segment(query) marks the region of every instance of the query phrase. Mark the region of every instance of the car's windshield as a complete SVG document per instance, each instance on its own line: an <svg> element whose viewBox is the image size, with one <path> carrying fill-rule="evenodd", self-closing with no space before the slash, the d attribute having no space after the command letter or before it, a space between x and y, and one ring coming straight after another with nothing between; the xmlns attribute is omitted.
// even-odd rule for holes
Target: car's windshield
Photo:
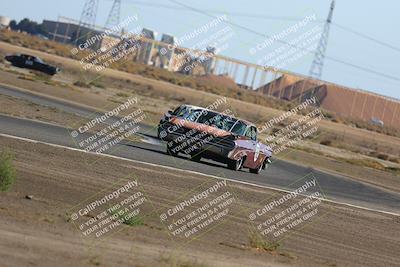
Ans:
<svg viewBox="0 0 400 267"><path fill-rule="evenodd" d="M34 61L41 63L43 63L43 60L37 57L33 59L35 60Z"/></svg>
<svg viewBox="0 0 400 267"><path fill-rule="evenodd" d="M237 123L236 123L231 131L233 133L237 135L239 135L243 136L247 126L248 125L243 122L239 120L238 121Z"/></svg>
<svg viewBox="0 0 400 267"><path fill-rule="evenodd" d="M186 120L195 122L199 116L200 116L203 111L198 109L197 110L193 110L193 109L188 108L184 110L183 110L179 113L182 113L177 115L180 115Z"/></svg>

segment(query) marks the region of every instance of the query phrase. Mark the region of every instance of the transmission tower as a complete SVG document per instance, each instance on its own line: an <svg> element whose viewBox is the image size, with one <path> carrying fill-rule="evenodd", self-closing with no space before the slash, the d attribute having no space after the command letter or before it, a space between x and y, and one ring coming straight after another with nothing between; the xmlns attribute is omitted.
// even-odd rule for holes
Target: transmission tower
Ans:
<svg viewBox="0 0 400 267"><path fill-rule="evenodd" d="M97 12L99 1L100 0L86 0L82 11L77 32L75 43L79 42L78 41L81 37L81 28L86 28L93 29L95 25Z"/></svg>
<svg viewBox="0 0 400 267"><path fill-rule="evenodd" d="M107 19L105 26L106 29L110 29L115 26L119 25L120 21L121 2L121 0L114 0L113 4Z"/></svg>
<svg viewBox="0 0 400 267"><path fill-rule="evenodd" d="M335 5L335 0L332 0L328 17L325 23L323 32L321 36L317 50L310 69L309 76L316 79L320 79L322 75L323 66L327 47L329 34L330 26L332 19L334 9Z"/></svg>

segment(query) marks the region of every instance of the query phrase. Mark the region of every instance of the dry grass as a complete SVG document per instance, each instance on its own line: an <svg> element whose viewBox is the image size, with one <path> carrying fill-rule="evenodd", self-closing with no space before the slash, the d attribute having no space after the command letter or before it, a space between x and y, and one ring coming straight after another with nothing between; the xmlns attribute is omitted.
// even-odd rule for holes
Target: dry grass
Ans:
<svg viewBox="0 0 400 267"><path fill-rule="evenodd" d="M8 191L13 185L16 179L16 172L15 168L13 164L14 156L10 151L2 151L0 154L0 191Z"/></svg>
<svg viewBox="0 0 400 267"><path fill-rule="evenodd" d="M249 233L249 243L250 247L255 248L257 249L271 252L272 251L276 251L280 245L279 243L271 242L269 242L262 237L258 232L254 230L250 230Z"/></svg>

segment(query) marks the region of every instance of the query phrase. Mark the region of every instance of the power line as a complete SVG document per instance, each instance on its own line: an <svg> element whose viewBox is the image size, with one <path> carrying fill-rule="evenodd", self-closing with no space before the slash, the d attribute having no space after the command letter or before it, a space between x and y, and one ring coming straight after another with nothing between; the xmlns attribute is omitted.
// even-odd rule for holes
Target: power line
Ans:
<svg viewBox="0 0 400 267"><path fill-rule="evenodd" d="M399 52L400 52L400 48L399 48L387 43L374 38L360 32L354 30L345 26L340 25L332 22L332 25L337 27L343 30L371 41L374 42L375 42L381 45L396 51Z"/></svg>
<svg viewBox="0 0 400 267"><path fill-rule="evenodd" d="M365 72L369 72L373 74L387 78L392 80L399 81L400 81L400 78L380 72L372 70L371 69L360 66L338 59L333 58L329 58L331 61L339 63L345 65L361 70Z"/></svg>
<svg viewBox="0 0 400 267"><path fill-rule="evenodd" d="M246 13L230 12L229 13L218 10L206 9L208 10L201 10L209 13L218 14L226 14L230 16L245 17L253 18L258 19L275 20L298 21L302 20L304 18L296 17L274 16L270 15ZM400 52L400 48L394 46L362 33L345 26L337 24L332 22L331 24L343 30L377 43L394 50ZM129 1L135 4L139 5L164 8L178 10L187 10L187 8L183 7L148 2L138 1ZM318 19L313 22L320 23L324 23L326 20Z"/></svg>
<svg viewBox="0 0 400 267"><path fill-rule="evenodd" d="M296 17L276 16L260 14L243 13L237 12L230 12L228 13L220 10L210 9L203 9L202 11L214 14L226 14L231 16L244 17L260 19L273 20L297 21L304 19L302 18ZM185 7L181 7L172 5L168 5L159 3L155 3L139 1L130 1L130 2L138 5L154 7L170 9L177 10L181 10L192 11L190 10L189 10ZM325 21L323 20L315 20L315 22L321 23Z"/></svg>
<svg viewBox="0 0 400 267"><path fill-rule="evenodd" d="M326 56L325 59L335 62L354 68L370 73L390 79L400 81L400 78L390 75L373 70L368 68L356 65L352 63L347 62L343 60L334 58L335 57ZM271 38L271 36L261 33L252 29L233 22L227 21L223 21L226 23L237 28L239 28L265 38ZM217 17L207 13L203 11L192 7L182 3L175 0L169 0L169 1L184 7L193 11L215 19L217 19ZM276 41L287 45L300 50L306 51L307 53L315 55L316 52L306 48L296 46L288 42L284 41L280 39L275 39Z"/></svg>
<svg viewBox="0 0 400 267"><path fill-rule="evenodd" d="M256 19L274 20L291 21L300 21L304 18L294 17L276 16L260 14L241 13L233 12L229 12L229 13L218 10L207 9L202 11L214 14L226 14L230 16L242 17L246 17ZM389 48L395 51L400 52L400 48L396 47L392 45L367 35L345 26L337 24L332 22L331 24L336 27L368 40L374 42L387 48ZM138 5L162 8L177 10L183 10L192 11L194 10L189 10L185 7L181 7L177 6L155 3L139 1L129 1ZM323 23L326 21L319 19L312 21L318 23Z"/></svg>

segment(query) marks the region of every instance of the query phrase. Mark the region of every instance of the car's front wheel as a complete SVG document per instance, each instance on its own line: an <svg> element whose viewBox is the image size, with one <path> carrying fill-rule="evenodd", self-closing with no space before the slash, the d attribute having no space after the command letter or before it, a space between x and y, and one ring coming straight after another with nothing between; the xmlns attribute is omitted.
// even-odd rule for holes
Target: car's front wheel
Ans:
<svg viewBox="0 0 400 267"><path fill-rule="evenodd" d="M178 153L174 148L175 147L169 147L167 144L167 154L168 154L175 157L176 155L177 157Z"/></svg>
<svg viewBox="0 0 400 267"><path fill-rule="evenodd" d="M202 157L200 153L201 152L196 152L198 153L194 153L189 156L191 156L191 160L196 162L200 162L201 161L201 157Z"/></svg>
<svg viewBox="0 0 400 267"><path fill-rule="evenodd" d="M251 168L249 169L250 173L259 174L262 168L263 164L260 164L258 168L253 169Z"/></svg>
<svg viewBox="0 0 400 267"><path fill-rule="evenodd" d="M228 167L229 169L237 171L241 169L243 164L243 157L237 160L230 160L228 163Z"/></svg>

